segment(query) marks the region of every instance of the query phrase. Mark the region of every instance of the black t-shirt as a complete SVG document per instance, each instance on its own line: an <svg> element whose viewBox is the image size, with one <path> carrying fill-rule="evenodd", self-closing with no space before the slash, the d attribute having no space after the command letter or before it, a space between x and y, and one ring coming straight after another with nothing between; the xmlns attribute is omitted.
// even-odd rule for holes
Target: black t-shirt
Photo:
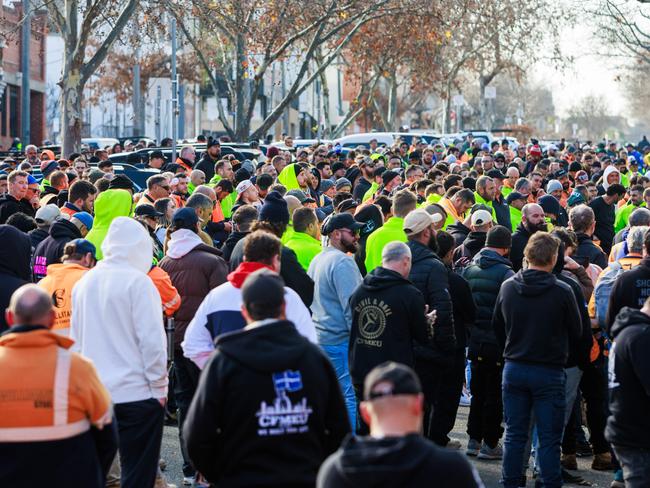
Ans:
<svg viewBox="0 0 650 488"><path fill-rule="evenodd" d="M605 254L609 254L615 234L614 230L615 216L615 204L607 204L602 196L594 199L589 205L593 210L595 215L596 225L594 234L600 241L600 245Z"/></svg>

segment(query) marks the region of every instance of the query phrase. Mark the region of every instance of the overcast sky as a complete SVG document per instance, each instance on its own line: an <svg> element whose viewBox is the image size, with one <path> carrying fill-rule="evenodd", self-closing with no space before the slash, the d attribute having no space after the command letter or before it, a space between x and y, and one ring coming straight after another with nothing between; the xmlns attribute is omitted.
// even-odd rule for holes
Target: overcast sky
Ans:
<svg viewBox="0 0 650 488"><path fill-rule="evenodd" d="M578 20L577 25L567 26L562 30L560 42L563 53L574 58L573 65L561 73L547 63L538 63L532 70L533 80L551 88L557 113L561 116L566 116L568 110L584 96L593 95L604 98L612 115L626 114L626 103L622 93L622 83L615 81L616 76L620 73L613 60L594 55L599 43L602 51L602 42L592 35L593 26L583 23ZM569 4L574 0L560 0L564 3ZM586 0L592 2L596 0Z"/></svg>

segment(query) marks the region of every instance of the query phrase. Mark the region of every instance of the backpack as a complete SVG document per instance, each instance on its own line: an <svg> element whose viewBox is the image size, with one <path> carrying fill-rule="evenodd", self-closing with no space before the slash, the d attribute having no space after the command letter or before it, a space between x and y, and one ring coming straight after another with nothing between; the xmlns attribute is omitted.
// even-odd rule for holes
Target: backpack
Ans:
<svg viewBox="0 0 650 488"><path fill-rule="evenodd" d="M596 317L599 326L602 330L606 329L605 321L611 290L618 276L627 270L618 262L613 262L604 270L597 283L594 290L594 294Z"/></svg>

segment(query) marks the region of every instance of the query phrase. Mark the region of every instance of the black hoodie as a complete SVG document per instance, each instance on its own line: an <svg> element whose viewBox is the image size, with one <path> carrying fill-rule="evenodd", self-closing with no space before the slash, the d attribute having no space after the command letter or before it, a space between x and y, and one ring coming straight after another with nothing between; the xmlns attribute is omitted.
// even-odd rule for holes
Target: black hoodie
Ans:
<svg viewBox="0 0 650 488"><path fill-rule="evenodd" d="M467 460L457 453L437 447L431 442L416 434L410 434L403 437L388 437L379 439L370 437L349 437L338 451L327 459L319 471L317 488L382 488L434 486L438 488L472 488L482 486L477 473Z"/></svg>
<svg viewBox="0 0 650 488"><path fill-rule="evenodd" d="M471 231L471 229L465 226L462 222L458 221L454 223L447 226L446 230L454 239L455 244L457 247L463 244L463 243Z"/></svg>
<svg viewBox="0 0 650 488"><path fill-rule="evenodd" d="M557 280L553 274L531 269L519 271L511 278L504 282L497 298L493 319L493 326L499 346L503 349L503 356L505 360L564 368L567 364L569 350L579 344L582 334L582 323L573 291L567 284Z"/></svg>
<svg viewBox="0 0 650 488"><path fill-rule="evenodd" d="M46 267L52 264L58 263L63 255L64 248L67 243L82 236L76 225L63 217L58 217L50 227L49 236L46 238L36 247L32 261L34 281L38 281L46 276Z"/></svg>
<svg viewBox="0 0 650 488"><path fill-rule="evenodd" d="M4 310L8 307L11 296L17 288L25 284L29 283L31 276L30 264L31 244L29 237L25 234L14 227L4 224L0 226L0 254L0 311L0 333L4 332L8 328L5 318Z"/></svg>
<svg viewBox="0 0 650 488"><path fill-rule="evenodd" d="M453 258L454 262L461 260L463 258L467 258L467 260L471 260L485 245L487 233L483 232L472 231L468 235L463 244L454 251Z"/></svg>
<svg viewBox="0 0 650 488"><path fill-rule="evenodd" d="M425 315L425 301L420 291L409 281L396 272L379 266L367 275L350 299L350 306L353 314L349 345L349 366L353 384L361 385L369 371L385 361L393 361L414 367L414 354L413 341L429 346L433 337L433 332L428 326Z"/></svg>
<svg viewBox="0 0 650 488"><path fill-rule="evenodd" d="M609 386L610 396L609 405L610 413L605 431L606 439L614 445L631 448L650 449L650 353L650 317L639 310L626 307L620 311L611 329L611 335L614 341L609 355Z"/></svg>
<svg viewBox="0 0 650 488"><path fill-rule="evenodd" d="M320 348L301 336L290 321L275 321L223 335L216 339L215 351L202 374L183 429L187 449L193 466L219 487L268 486L314 486L318 469L326 457L336 450L350 429L347 413L336 374L329 360Z"/></svg>
<svg viewBox="0 0 650 488"><path fill-rule="evenodd" d="M524 249L533 233L521 221L512 236L512 243L510 253L510 258L512 265L512 267L515 272L521 270L524 256Z"/></svg>
<svg viewBox="0 0 650 488"><path fill-rule="evenodd" d="M25 199L18 200L11 195L7 193L0 196L0 224L4 224L10 216L16 213L21 212L33 217L35 216L35 211L29 201Z"/></svg>

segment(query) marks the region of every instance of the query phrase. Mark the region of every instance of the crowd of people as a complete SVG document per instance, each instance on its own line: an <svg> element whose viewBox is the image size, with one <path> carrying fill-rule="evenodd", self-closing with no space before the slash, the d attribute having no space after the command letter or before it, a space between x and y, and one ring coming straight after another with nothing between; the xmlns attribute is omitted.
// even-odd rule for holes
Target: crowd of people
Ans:
<svg viewBox="0 0 650 488"><path fill-rule="evenodd" d="M316 486L320 487L413 486L483 487L467 456L502 463L502 484L507 488L521 487L533 476L537 486L589 485L577 471L577 457L591 457L591 469L613 472L612 487L643 487L650 481L650 354L650 211L650 143L644 138L638 145L560 143L542 148L536 139L512 148L507 139L487 143L470 135L462 144L447 147L418 140L382 148L374 141L346 152L325 143L298 149L288 137L283 151L271 145L259 162L222 156L220 140L209 138L200 160L194 146L183 146L173 163L155 149L143 165L157 170L141 192L125 174L115 174L108 154L122 149L113 147L57 159L53 152L26 145L24 160L6 159L0 166L0 308L6 311L0 323L0 470L2 486L166 486L160 456L164 421L178 423L184 484L198 486ZM469 405L466 446L451 437L460 404Z"/></svg>

